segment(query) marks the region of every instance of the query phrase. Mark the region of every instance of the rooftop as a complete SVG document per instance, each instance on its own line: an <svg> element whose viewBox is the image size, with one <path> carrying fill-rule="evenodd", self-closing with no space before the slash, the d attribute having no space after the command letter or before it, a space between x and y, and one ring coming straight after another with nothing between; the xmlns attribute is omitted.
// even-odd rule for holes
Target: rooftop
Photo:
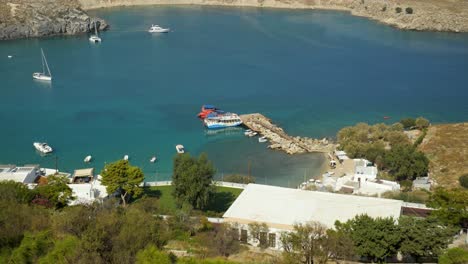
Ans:
<svg viewBox="0 0 468 264"><path fill-rule="evenodd" d="M334 226L335 221L338 220L343 222L353 218L357 215L366 214L372 217L390 217L397 218L400 216L402 201L386 199L312 191L308 191L272 186L253 184L249 184L226 212L223 217L240 223L259 222L265 222L271 226L286 229L292 229L293 224L311 221L318 221L330 228Z"/></svg>

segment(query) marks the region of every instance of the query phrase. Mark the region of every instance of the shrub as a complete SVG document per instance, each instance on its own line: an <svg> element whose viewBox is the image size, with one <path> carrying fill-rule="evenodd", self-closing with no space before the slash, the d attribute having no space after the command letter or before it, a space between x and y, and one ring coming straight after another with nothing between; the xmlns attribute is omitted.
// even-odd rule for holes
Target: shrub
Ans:
<svg viewBox="0 0 468 264"><path fill-rule="evenodd" d="M381 10L383 12L385 12L387 8L385 5Z"/></svg>
<svg viewBox="0 0 468 264"><path fill-rule="evenodd" d="M406 13L407 14L413 14L413 9L410 7L408 7L405 9Z"/></svg>
<svg viewBox="0 0 468 264"><path fill-rule="evenodd" d="M403 125L404 129L409 129L415 126L416 126L416 120L413 118L405 118L399 121ZM401 8L397 7L396 9L397 13L400 13L401 11ZM398 11L399 9L400 11Z"/></svg>
<svg viewBox="0 0 468 264"><path fill-rule="evenodd" d="M468 173L466 174L465 174L459 177L459 182L461 186L468 189Z"/></svg>
<svg viewBox="0 0 468 264"><path fill-rule="evenodd" d="M467 263L468 261L468 250L461 248L451 248L439 258L439 263L444 264L460 264Z"/></svg>
<svg viewBox="0 0 468 264"><path fill-rule="evenodd" d="M398 7L395 9L396 13L401 13L402 12L402 8Z"/></svg>
<svg viewBox="0 0 468 264"><path fill-rule="evenodd" d="M251 176L235 174L231 174L233 175L227 175L223 177L223 181L228 182L244 184L255 183L255 178Z"/></svg>
<svg viewBox="0 0 468 264"><path fill-rule="evenodd" d="M419 129L423 129L429 127L429 120L426 119L422 117L418 117L415 121L415 126Z"/></svg>

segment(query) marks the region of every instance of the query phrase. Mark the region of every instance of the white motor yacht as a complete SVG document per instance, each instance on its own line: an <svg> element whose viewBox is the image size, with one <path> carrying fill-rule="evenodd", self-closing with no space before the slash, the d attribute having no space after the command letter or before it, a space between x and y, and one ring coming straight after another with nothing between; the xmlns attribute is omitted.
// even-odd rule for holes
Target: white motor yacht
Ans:
<svg viewBox="0 0 468 264"><path fill-rule="evenodd" d="M168 28L163 28L158 25L152 25L148 31L148 32L153 33L167 33L171 30Z"/></svg>
<svg viewBox="0 0 468 264"><path fill-rule="evenodd" d="M176 149L177 153L181 154L185 153L185 150L183 145L179 144L177 146L176 144Z"/></svg>
<svg viewBox="0 0 468 264"><path fill-rule="evenodd" d="M89 155L85 157L84 160L85 163L89 163L91 161L92 157L93 156Z"/></svg>
<svg viewBox="0 0 468 264"><path fill-rule="evenodd" d="M123 160L128 161L129 160L129 156L128 155L124 155Z"/></svg>
<svg viewBox="0 0 468 264"><path fill-rule="evenodd" d="M157 159L156 156L153 156L150 160L151 163L154 163L156 160Z"/></svg>
<svg viewBox="0 0 468 264"><path fill-rule="evenodd" d="M38 151L44 154L47 154L53 152L53 149L46 143L38 142L34 142L33 145Z"/></svg>

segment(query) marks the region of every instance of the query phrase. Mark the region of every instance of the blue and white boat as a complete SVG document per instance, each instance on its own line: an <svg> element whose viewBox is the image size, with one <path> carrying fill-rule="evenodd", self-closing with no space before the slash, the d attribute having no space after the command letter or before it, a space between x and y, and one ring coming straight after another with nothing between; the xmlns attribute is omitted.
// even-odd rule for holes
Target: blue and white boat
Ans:
<svg viewBox="0 0 468 264"><path fill-rule="evenodd" d="M217 129L222 128L233 127L238 126L242 124L242 121L238 115L234 113L224 113L226 114L211 115L213 116L209 115L204 119L204 122L205 126L209 129Z"/></svg>

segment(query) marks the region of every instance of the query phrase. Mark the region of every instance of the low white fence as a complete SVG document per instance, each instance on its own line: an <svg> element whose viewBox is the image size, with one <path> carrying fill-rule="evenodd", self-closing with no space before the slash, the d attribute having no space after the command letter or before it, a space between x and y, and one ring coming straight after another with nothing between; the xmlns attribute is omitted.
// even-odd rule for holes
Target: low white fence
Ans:
<svg viewBox="0 0 468 264"><path fill-rule="evenodd" d="M220 186L234 188L243 189L248 185L244 184L236 183L219 181L215 181L213 182L216 186ZM145 182L139 186L145 187L156 186L168 186L172 185L172 181L155 181L153 182Z"/></svg>

